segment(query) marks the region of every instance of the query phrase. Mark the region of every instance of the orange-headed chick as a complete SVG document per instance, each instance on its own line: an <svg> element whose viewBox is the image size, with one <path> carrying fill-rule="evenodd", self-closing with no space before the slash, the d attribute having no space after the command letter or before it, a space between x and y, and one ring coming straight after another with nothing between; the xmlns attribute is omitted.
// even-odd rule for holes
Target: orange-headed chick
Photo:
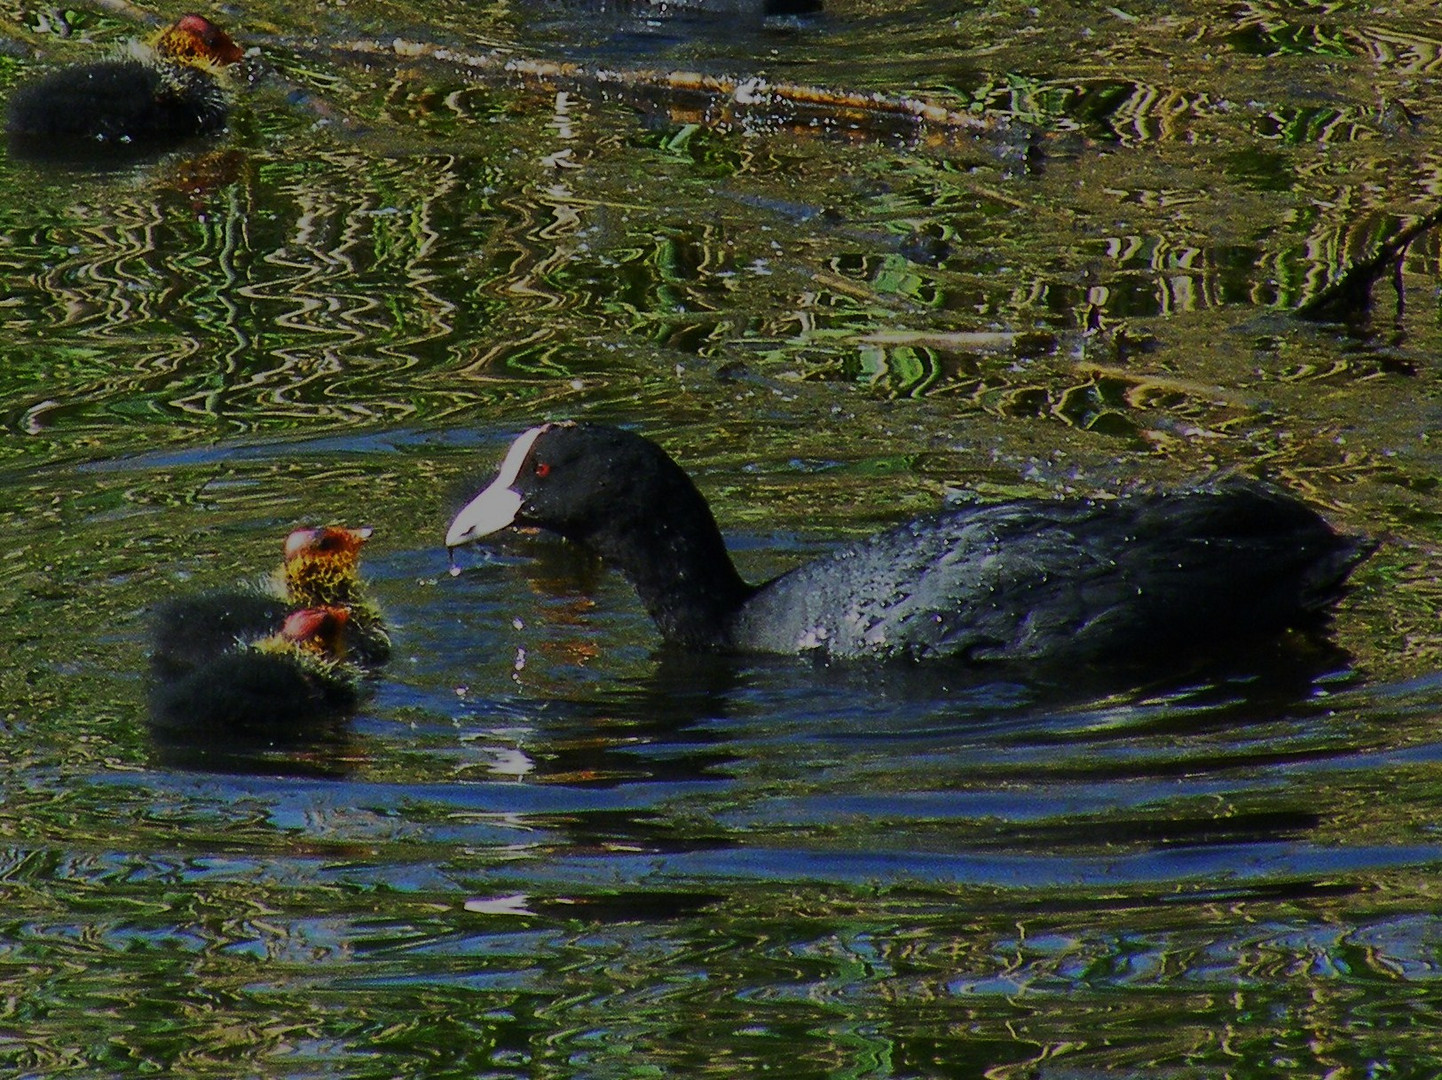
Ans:
<svg viewBox="0 0 1442 1080"><path fill-rule="evenodd" d="M346 607L350 609L348 639L352 657L367 668L383 664L389 658L391 645L382 614L371 598L360 574L360 550L372 534L373 529L327 526L295 529L286 540L282 575L283 593L287 602L296 607Z"/></svg>
<svg viewBox="0 0 1442 1080"><path fill-rule="evenodd" d="M299 609L290 613L284 621L278 633L257 643L255 647L263 651L282 653L293 650L310 658L328 664L337 664L345 660L347 651L346 632L351 616L350 609L342 606L325 606Z"/></svg>
<svg viewBox="0 0 1442 1080"><path fill-rule="evenodd" d="M87 140L101 143L132 144L174 141L223 129L229 113L227 94L217 77L224 68L241 60L244 52L224 31L202 16L189 13L158 34L150 43L133 45L128 56L59 70L19 89L9 103L5 128L11 135L33 140Z"/></svg>
<svg viewBox="0 0 1442 1080"><path fill-rule="evenodd" d="M255 642L239 644L178 678L157 682L151 693L151 723L166 732L218 737L263 736L279 740L302 736L354 710L360 696L361 672L345 661L345 634L350 612L339 606L292 611L277 633Z"/></svg>

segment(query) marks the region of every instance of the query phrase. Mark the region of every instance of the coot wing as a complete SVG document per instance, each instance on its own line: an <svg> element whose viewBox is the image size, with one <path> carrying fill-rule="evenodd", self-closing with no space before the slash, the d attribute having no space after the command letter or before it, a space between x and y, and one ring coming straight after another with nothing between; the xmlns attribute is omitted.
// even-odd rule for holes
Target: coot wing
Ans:
<svg viewBox="0 0 1442 1080"><path fill-rule="evenodd" d="M1088 503L1030 500L958 510L909 523L816 560L763 586L732 621L731 642L743 650L819 653L836 658L874 657L1125 663L1184 652L1203 652L1218 640L1272 634L1303 621L1327 605L1364 547L1332 531L1318 516L1290 497L1250 484Z"/></svg>

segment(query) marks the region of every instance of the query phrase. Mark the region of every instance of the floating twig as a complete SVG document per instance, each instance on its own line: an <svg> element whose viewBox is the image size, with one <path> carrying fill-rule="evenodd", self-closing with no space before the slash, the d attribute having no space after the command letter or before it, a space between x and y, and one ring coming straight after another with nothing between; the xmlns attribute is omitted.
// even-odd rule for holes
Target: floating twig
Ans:
<svg viewBox="0 0 1442 1080"><path fill-rule="evenodd" d="M952 109L920 98L843 90L789 83L773 83L762 77L742 77L650 69L609 69L572 62L523 58L500 50L477 54L450 47L396 38L390 41L361 39L335 45L334 51L431 61L454 68L497 76L513 76L535 83L568 82L640 92L653 91L704 96L722 106L765 111L787 105L798 109L821 111L832 117L899 121L947 132L983 136L1011 130L1006 119L990 118Z"/></svg>

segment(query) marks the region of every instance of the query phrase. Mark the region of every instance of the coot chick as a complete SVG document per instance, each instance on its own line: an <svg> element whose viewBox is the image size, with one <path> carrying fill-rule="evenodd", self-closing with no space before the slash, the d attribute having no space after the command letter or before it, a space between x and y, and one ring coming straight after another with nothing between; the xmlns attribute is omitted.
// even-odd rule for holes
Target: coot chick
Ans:
<svg viewBox="0 0 1442 1080"><path fill-rule="evenodd" d="M200 15L188 14L160 33L150 45L137 45L129 57L62 69L19 89L8 106L6 129L10 134L28 139L68 139L127 144L173 141L221 130L228 116L227 96L215 76L222 68L243 58L243 52L225 32Z"/></svg>
<svg viewBox="0 0 1442 1080"><path fill-rule="evenodd" d="M158 728L207 738L298 737L353 710L360 698L360 672L345 660L344 636L350 612L343 608L307 608L290 613L276 634L255 642L237 645L180 677L158 681L151 692L151 723Z"/></svg>
<svg viewBox="0 0 1442 1080"><path fill-rule="evenodd" d="M688 476L662 449L640 435L596 424L554 423L531 429L512 444L495 479L452 520L445 542L452 549L511 525L540 526L591 548L630 579L667 643L691 649L810 655L828 659L883 658L1169 667L1252 639L1323 622L1351 570L1375 548L1371 541L1338 533L1293 497L1257 484L1239 483L1105 500L1024 500L947 510L851 544L755 587L742 581L732 563L710 509Z"/></svg>
<svg viewBox="0 0 1442 1080"><path fill-rule="evenodd" d="M228 589L175 598L160 605L153 611L150 621L151 643L150 663L153 674L162 679L176 679L241 646L251 644L278 632L292 607L284 598L253 589Z"/></svg>
<svg viewBox="0 0 1442 1080"><path fill-rule="evenodd" d="M174 680L242 644L249 644L279 632L287 613L298 608L347 607L348 658L366 667L380 666L389 658L390 640L378 607L370 600L359 572L359 549L374 530L329 526L294 529L285 540L283 564L270 578L255 586L211 591L173 599L158 606L151 618L151 670L159 677Z"/></svg>
<svg viewBox="0 0 1442 1080"><path fill-rule="evenodd" d="M297 606L344 606L350 610L348 641L352 659L368 667L384 664L389 659L391 644L382 613L370 596L359 570L361 548L374 532L370 527L355 529L336 526L296 529L287 538L279 589L290 604Z"/></svg>

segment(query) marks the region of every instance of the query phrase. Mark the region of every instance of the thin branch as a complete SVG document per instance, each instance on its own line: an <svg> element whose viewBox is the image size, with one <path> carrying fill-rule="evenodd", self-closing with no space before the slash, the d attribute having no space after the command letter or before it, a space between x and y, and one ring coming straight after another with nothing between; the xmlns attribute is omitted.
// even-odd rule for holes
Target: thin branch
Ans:
<svg viewBox="0 0 1442 1080"><path fill-rule="evenodd" d="M1400 307L1401 301L1400 263L1409 245L1419 236L1442 222L1442 207L1438 207L1388 239L1373 256L1350 265L1331 283L1296 309L1295 314L1304 319L1328 322L1342 322L1359 318L1371 309L1373 285L1390 271L1394 272Z"/></svg>
<svg viewBox="0 0 1442 1080"><path fill-rule="evenodd" d="M899 121L953 135L988 137L1010 133L1014 130L1006 119L989 118L953 110L920 98L840 90L789 83L772 83L763 78L642 69L617 70L567 62L523 58L501 51L471 53L445 46L397 39L386 41L361 39L334 45L333 50L367 56L393 56L401 60L418 59L494 77L509 76L540 84L562 82L600 87L615 87L634 92L654 91L704 96L720 107L764 111L786 106L823 113L840 121Z"/></svg>

